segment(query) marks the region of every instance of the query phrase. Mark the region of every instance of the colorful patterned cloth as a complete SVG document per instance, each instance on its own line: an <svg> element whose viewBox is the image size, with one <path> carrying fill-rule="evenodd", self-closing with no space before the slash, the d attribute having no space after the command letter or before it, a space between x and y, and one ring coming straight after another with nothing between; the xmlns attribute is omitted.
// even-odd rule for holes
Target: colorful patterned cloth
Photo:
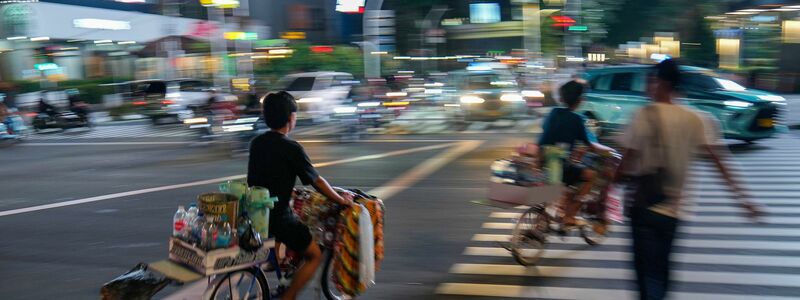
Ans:
<svg viewBox="0 0 800 300"><path fill-rule="evenodd" d="M339 219L337 204L330 201L323 195L313 190L305 188L296 188L294 191L292 208L302 223L309 227L312 235L322 246L333 249L335 240L335 233L338 229L337 226Z"/></svg>
<svg viewBox="0 0 800 300"><path fill-rule="evenodd" d="M356 296L364 292L368 286L361 279L360 269L359 252L360 247L359 242L361 229L359 223L362 206L357 205L345 209L341 214L342 220L340 224L336 246L336 258L334 262L334 276L338 290L345 294ZM384 219L384 205L382 201L374 196L364 193L358 190L354 190L355 197L354 201L367 209L373 226L374 252L375 271L379 269L380 263L384 257L384 237L383 233Z"/></svg>

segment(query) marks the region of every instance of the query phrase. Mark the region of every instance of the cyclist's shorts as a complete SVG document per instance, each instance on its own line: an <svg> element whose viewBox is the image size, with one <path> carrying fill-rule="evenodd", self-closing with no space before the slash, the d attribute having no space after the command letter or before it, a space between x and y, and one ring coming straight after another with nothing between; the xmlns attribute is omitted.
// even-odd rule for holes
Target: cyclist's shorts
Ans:
<svg viewBox="0 0 800 300"><path fill-rule="evenodd" d="M565 161L563 165L563 169L562 182L567 186L575 186L580 184L584 181L582 177L583 170L588 169L585 165L578 163L574 163L569 161Z"/></svg>
<svg viewBox="0 0 800 300"><path fill-rule="evenodd" d="M269 226L270 234L279 242L284 244L293 251L298 254L302 254L306 251L312 240L312 237L308 227L300 222L292 212L287 210L289 212L271 214L269 222Z"/></svg>

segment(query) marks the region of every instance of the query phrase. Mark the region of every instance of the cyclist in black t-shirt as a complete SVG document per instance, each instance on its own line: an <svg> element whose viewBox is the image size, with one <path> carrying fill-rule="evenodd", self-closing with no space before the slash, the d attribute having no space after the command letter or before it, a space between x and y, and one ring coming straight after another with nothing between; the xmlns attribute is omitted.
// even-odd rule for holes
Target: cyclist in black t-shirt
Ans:
<svg viewBox="0 0 800 300"><path fill-rule="evenodd" d="M294 275L291 284L281 299L294 299L313 275L322 260L321 250L310 234L309 228L300 222L295 216L289 206L294 186L298 177L304 185L311 185L330 200L345 205L353 204L351 196L343 197L336 193L324 178L317 173L301 145L287 136L295 128L297 105L293 97L284 91L267 95L264 100L262 112L264 120L271 130L255 138L251 143L247 178L249 186L260 186L268 188L271 195L277 196L279 200L270 212L269 229L278 242L285 244L293 251L303 256L304 262Z"/></svg>

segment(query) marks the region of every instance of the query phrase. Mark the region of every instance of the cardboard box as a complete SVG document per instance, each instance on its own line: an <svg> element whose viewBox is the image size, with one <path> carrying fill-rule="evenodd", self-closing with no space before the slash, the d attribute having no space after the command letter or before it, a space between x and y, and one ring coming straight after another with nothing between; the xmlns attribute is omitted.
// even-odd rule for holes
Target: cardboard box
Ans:
<svg viewBox="0 0 800 300"><path fill-rule="evenodd" d="M564 190L563 185L551 185L528 187L514 185L495 182L491 182L489 188L488 196L489 200L500 202L507 204L533 206L538 204L550 202L558 200L561 196Z"/></svg>
<svg viewBox="0 0 800 300"><path fill-rule="evenodd" d="M197 272L203 275L208 275L224 273L247 268L256 264L266 262L270 249L274 243L265 243L259 250L252 252L243 251L237 246L229 248L205 251L181 240L174 237L170 239L169 248L169 259L180 264L184 265Z"/></svg>

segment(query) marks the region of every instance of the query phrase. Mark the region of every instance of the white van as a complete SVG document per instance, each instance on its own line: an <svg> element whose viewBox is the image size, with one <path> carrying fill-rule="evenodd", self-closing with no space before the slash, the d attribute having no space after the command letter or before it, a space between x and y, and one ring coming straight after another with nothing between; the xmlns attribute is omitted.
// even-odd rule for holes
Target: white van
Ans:
<svg viewBox="0 0 800 300"><path fill-rule="evenodd" d="M311 72L288 75L277 82L277 90L284 90L294 96L298 104L298 120L310 121L315 123L329 120L334 111L334 108L342 103L348 96L353 85L358 83L354 78L352 74L341 72Z"/></svg>

